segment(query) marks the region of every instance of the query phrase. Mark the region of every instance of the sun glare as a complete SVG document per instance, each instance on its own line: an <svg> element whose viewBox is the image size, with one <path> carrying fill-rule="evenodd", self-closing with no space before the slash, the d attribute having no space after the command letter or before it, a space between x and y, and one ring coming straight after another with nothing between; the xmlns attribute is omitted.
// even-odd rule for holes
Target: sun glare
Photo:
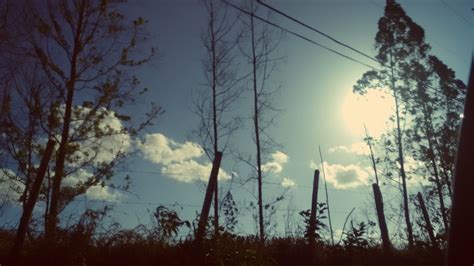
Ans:
<svg viewBox="0 0 474 266"><path fill-rule="evenodd" d="M389 119L394 111L394 106L393 97L389 94L380 90L370 90L364 95L353 94L352 92L348 93L344 99L342 107L342 116L346 126L351 133L357 136L364 136L364 122L368 128L369 134L373 137L378 137L388 129L390 123Z"/></svg>

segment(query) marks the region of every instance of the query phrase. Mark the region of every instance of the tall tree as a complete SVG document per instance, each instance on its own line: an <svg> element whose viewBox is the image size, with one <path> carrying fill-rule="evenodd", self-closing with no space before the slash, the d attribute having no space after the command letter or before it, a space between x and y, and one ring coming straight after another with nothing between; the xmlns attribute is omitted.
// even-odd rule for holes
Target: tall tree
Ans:
<svg viewBox="0 0 474 266"><path fill-rule="evenodd" d="M377 71L373 70L365 73L354 87L354 92L363 94L370 88L388 89L389 92L393 97L395 104L395 111L394 115L395 125L395 140L397 159L402 186L403 204L405 220L409 247L413 246L413 231L410 219L409 202L409 198L407 188L407 177L405 161L404 140L404 134L402 126L402 120L406 119L406 105L402 100L408 85L401 72L412 54L417 53L424 54L429 47L423 42L423 29L418 25L407 15L400 5L393 0L387 0L384 15L378 22L378 31L375 38L375 47L377 51L377 59L382 66L382 71Z"/></svg>
<svg viewBox="0 0 474 266"><path fill-rule="evenodd" d="M26 61L20 66L38 79L46 90L28 84L10 67L9 72L15 80L20 80L24 86L15 86L13 91L8 87L10 102L9 112L3 115L2 130L9 138L5 149L26 177L25 184L33 182L28 174L38 162L38 156L44 148L44 136L52 136L58 144L48 168L53 172L51 188L46 187L47 195L46 235L53 240L59 221L59 214L75 196L85 193L93 186L104 186L114 174L113 169L126 157L130 138L149 125L154 117L161 113L161 109L153 103L150 111L143 117L143 122L133 123L130 116L125 115L125 107L132 103L139 92L139 81L133 74L133 70L154 58L155 51L153 47L149 53L143 53L143 43L147 35L144 29L146 20L139 18L129 23L123 14L118 11L117 3L105 1L76 0L44 3L41 2L18 4L16 12L20 14L26 14L22 23L16 23L15 33L22 37L12 48ZM35 121L24 121L24 114L14 111L28 101L27 112L41 111ZM38 126L32 129L34 137L25 144L21 136L27 136L30 131L24 129L32 128L36 122ZM30 160L27 152L30 146L36 159ZM25 187L24 197L29 198L29 189Z"/></svg>
<svg viewBox="0 0 474 266"><path fill-rule="evenodd" d="M459 115L462 111L462 104L465 93L465 86L462 81L456 79L454 73L436 57L429 54L431 48L425 41L424 30L407 15L398 3L392 0L387 0L384 17L379 20L379 31L376 37L377 58L383 67L380 71L370 71L364 74L363 78L354 86L354 91L364 94L368 88L389 88L395 101L395 139L396 149L392 148L392 142L388 137L385 141L387 152L397 152L397 162L400 168L403 198L409 245L413 245L413 235L411 227L406 183L407 177L406 164L407 154L419 164L411 173L428 178L434 185L429 195L436 195L440 210L435 214L442 218L444 231L448 230L449 222L449 210L446 199L446 190L451 195L451 183L456 142L456 129L460 121ZM403 145L407 141L411 145ZM400 122L404 124L403 129Z"/></svg>
<svg viewBox="0 0 474 266"><path fill-rule="evenodd" d="M200 120L200 122L197 132L201 144L210 160L212 161L217 151L225 152L232 135L238 127L240 123L239 119L229 115L242 92L241 79L238 75L237 64L237 60L235 51L241 35L241 33L237 27L238 17L235 13L231 12L226 4L219 0L201 0L207 12L207 27L202 36L202 43L206 51L206 57L203 61L203 68L206 79L205 90L200 93L195 105L196 112ZM214 190L214 223L216 235L218 233L219 227L219 185L217 181Z"/></svg>
<svg viewBox="0 0 474 266"><path fill-rule="evenodd" d="M270 208L270 204L263 204L263 182L264 172L262 167L265 161L264 155L269 153L269 149L274 148L277 144L266 131L273 123L275 117L269 118L269 112L278 110L274 105L274 96L278 93L280 86L273 85L270 80L271 75L275 69L278 58L274 57L273 55L278 46L279 40L275 32L271 31L266 23L259 23L255 15L256 9L254 1L249 1L245 9L248 15L248 19L241 19L244 26L244 31L249 33L247 37L241 42L240 49L244 57L250 65L251 69L251 73L249 79L249 85L252 95L252 104L253 112L252 116L253 128L253 139L256 146L255 165L248 160L245 161L256 170L257 186L257 195L259 234L261 246L263 246L265 239L265 232L264 209ZM276 203L283 197L277 197Z"/></svg>

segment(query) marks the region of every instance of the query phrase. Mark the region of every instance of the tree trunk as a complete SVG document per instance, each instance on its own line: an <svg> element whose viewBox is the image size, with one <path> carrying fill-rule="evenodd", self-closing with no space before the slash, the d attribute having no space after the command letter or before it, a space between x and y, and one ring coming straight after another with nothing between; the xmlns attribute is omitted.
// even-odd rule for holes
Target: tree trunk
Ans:
<svg viewBox="0 0 474 266"><path fill-rule="evenodd" d="M213 138L214 154L216 154L218 150L218 136L217 113L217 105L216 101L217 87L217 73L216 50L216 44L214 28L214 10L213 3L214 2L210 1L210 9L211 15L210 22L211 42L212 64L212 102ZM215 183L214 194L214 223L215 235L217 236L219 232L219 223L218 200L218 179Z"/></svg>
<svg viewBox="0 0 474 266"><path fill-rule="evenodd" d="M312 197L311 206L310 221L309 219L308 233L310 252L312 254L313 254L315 246L315 237L316 223L317 201L318 192L319 178L319 170L315 170L314 174L313 185Z"/></svg>
<svg viewBox="0 0 474 266"><path fill-rule="evenodd" d="M46 173L51 156L55 145L55 141L50 137L47 144L34 180L21 217L14 244L11 251L10 256L10 261L12 265L17 265L21 249L22 248L34 207L37 201L40 191L43 180Z"/></svg>
<svg viewBox="0 0 474 266"><path fill-rule="evenodd" d="M474 60L471 58L471 68L464 109L464 117L462 122L461 131L457 148L457 153L454 184L453 195L453 201L451 215L451 221L448 240L447 261L447 265L471 265L474 260L474 256L472 250L474 250L474 228L472 224L474 220L474 214L472 204L474 201L474 180L473 176L474 170L474 165L472 161L474 157L474 119Z"/></svg>
<svg viewBox="0 0 474 266"><path fill-rule="evenodd" d="M426 228L428 234L431 242L432 242L433 247L438 248L438 243L437 245L436 239L434 235L433 229L428 212L425 205L424 200L420 192L417 193L417 198L419 202L421 210L422 210L423 219L425 220Z"/></svg>
<svg viewBox="0 0 474 266"><path fill-rule="evenodd" d="M398 153L398 157L400 165L400 175L402 180L403 202L404 212L408 238L408 243L410 248L413 247L413 232L411 223L410 219L409 206L408 194L406 180L406 175L404 163L404 159L403 148L401 127L400 122L400 118L399 101L395 85L392 52L390 48L390 55L391 61L390 65L391 73L391 84L395 102L396 114L397 138Z"/></svg>
<svg viewBox="0 0 474 266"><path fill-rule="evenodd" d="M377 214L379 226L381 234L382 243L383 249L385 252L389 252L391 249L391 245L387 226L384 211L383 198L379 187L377 183L372 184L374 196Z"/></svg>
<svg viewBox="0 0 474 266"><path fill-rule="evenodd" d="M215 155L212 168L207 187L204 202L202 208L198 225L198 229L196 234L195 241L198 245L200 247L205 234L208 218L210 208L212 201L212 196L214 191L215 185L216 181L217 182L220 165L222 157L222 153L218 151Z"/></svg>
<svg viewBox="0 0 474 266"><path fill-rule="evenodd" d="M56 160L56 166L51 195L51 199L49 211L48 225L47 226L46 237L53 241L55 237L55 233L58 221L58 214L61 195L61 184L64 173L65 162L68 148L69 136L75 87L77 76L77 69L76 71L78 57L81 50L81 41L80 41L82 30L85 6L85 2L81 1L79 9L79 15L77 28L75 30L74 41L74 45L71 62L70 76L66 84L67 95L65 107L65 112L63 122L63 126L60 143Z"/></svg>
<svg viewBox="0 0 474 266"><path fill-rule="evenodd" d="M252 5L251 24L251 34L252 56L253 78L254 114L254 121L256 144L257 169L258 185L258 201L259 221L260 243L263 247L265 240L264 225L263 208L262 185L261 155L260 141L259 116L259 104L257 82L257 64L255 36L254 22L253 9Z"/></svg>

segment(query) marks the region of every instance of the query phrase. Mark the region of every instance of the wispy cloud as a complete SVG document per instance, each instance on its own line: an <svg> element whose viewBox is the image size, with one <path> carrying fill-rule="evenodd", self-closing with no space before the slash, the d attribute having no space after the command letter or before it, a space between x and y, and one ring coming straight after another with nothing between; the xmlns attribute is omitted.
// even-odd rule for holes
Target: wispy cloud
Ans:
<svg viewBox="0 0 474 266"><path fill-rule="evenodd" d="M283 178L283 179L281 183L281 186L284 188L291 188L295 186L296 186L296 185L295 181L287 177Z"/></svg>
<svg viewBox="0 0 474 266"><path fill-rule="evenodd" d="M207 181L212 168L212 163L201 163L197 160L202 159L204 152L201 146L192 142L179 143L171 139L160 133L146 134L144 142L138 145L145 159L162 166L160 172L163 175L181 182L189 183L198 180ZM219 179L223 180L232 178L231 176L221 168L219 171Z"/></svg>
<svg viewBox="0 0 474 266"><path fill-rule="evenodd" d="M326 176L326 181L331 184L337 189L345 189L352 188L368 184L369 174L365 169L357 165L351 164L346 165L334 164L323 163ZM317 164L312 161L310 163L310 168L314 169L319 168Z"/></svg>
<svg viewBox="0 0 474 266"><path fill-rule="evenodd" d="M366 143L361 141L362 142L356 142L349 145L342 145L333 147L329 149L330 154L331 153L338 152L342 152L351 154L362 155L368 155L370 154L369 149Z"/></svg>
<svg viewBox="0 0 474 266"><path fill-rule="evenodd" d="M276 151L271 155L271 159L269 161L262 165L262 171L265 172L278 173L282 172L284 164L286 164L288 160L288 155L280 151Z"/></svg>

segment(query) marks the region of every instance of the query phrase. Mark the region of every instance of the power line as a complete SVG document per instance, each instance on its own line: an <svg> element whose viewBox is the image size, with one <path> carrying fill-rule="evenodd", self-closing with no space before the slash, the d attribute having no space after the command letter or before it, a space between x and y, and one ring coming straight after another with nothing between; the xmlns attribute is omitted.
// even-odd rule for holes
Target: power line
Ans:
<svg viewBox="0 0 474 266"><path fill-rule="evenodd" d="M230 3L225 0L223 0L223 2L237 10L250 16L252 16L259 20L268 24L283 31L295 36L308 42L319 47L329 51L340 56L349 60L355 62L371 69L378 70L380 70L379 69L363 62L357 59L351 57L326 46L306 37L300 34L290 30L270 21L252 13L245 10L235 5Z"/></svg>
<svg viewBox="0 0 474 266"><path fill-rule="evenodd" d="M449 5L443 0L440 0L441 3L448 9L452 12L459 18L463 21L470 27L474 27L474 26L471 22Z"/></svg>
<svg viewBox="0 0 474 266"><path fill-rule="evenodd" d="M287 14L282 11L271 6L265 3L260 0L256 0L257 2L258 3L283 16L307 28L329 39L334 42L355 52L373 61L378 63L379 61L375 58L349 45L344 43L325 33L320 30L301 21Z"/></svg>

